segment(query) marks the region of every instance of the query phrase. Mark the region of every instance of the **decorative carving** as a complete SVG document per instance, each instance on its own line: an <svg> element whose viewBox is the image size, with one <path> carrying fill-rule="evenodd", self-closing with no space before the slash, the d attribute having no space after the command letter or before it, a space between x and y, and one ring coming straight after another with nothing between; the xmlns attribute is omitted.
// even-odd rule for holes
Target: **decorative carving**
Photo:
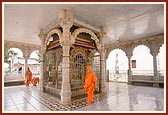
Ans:
<svg viewBox="0 0 168 115"><path fill-rule="evenodd" d="M28 55L24 53L28 51L27 50L29 51L29 56L30 54L30 53L36 50L39 50L40 52L41 48L40 50L41 46L39 45L30 44L26 43L22 43L18 42L10 41L5 40L5 45L4 43L5 51L5 52L9 50L11 48L19 48L23 53L24 58L26 56L24 55Z"/></svg>
<svg viewBox="0 0 168 115"><path fill-rule="evenodd" d="M75 39L79 33L87 33L91 35L91 40L92 38L95 42L97 46L97 50L98 48L100 50L102 46L103 45L101 45L99 40L95 34L95 32L94 34L91 30L84 28L80 28L76 29L71 35L70 37L72 40L76 40Z"/></svg>
<svg viewBox="0 0 168 115"><path fill-rule="evenodd" d="M54 33L58 34L60 41L62 38L62 32L58 29L54 29L50 31L47 35L47 36L45 40L45 44L44 42L45 46L46 48L47 46L47 44L50 38Z"/></svg>
<svg viewBox="0 0 168 115"><path fill-rule="evenodd" d="M152 51L151 54L153 51L153 54L157 55L158 52L161 46L164 42L164 36L162 35L158 35L156 36L148 37L135 40L131 40L119 43L111 44L112 45L107 45L105 48L107 49L107 53L106 56L108 56L111 51L111 50L119 48L119 49L123 49L126 53L127 56L130 57L132 56L132 52L135 47L139 45L145 45L150 48L150 51Z"/></svg>
<svg viewBox="0 0 168 115"><path fill-rule="evenodd" d="M96 43L99 43L99 41L97 37L91 30L84 28L79 28L77 29L72 33L71 38L74 39L76 38L79 33L86 33L90 34L92 39L95 40Z"/></svg>
<svg viewBox="0 0 168 115"><path fill-rule="evenodd" d="M46 34L44 34L43 29L40 29L40 33L38 35L39 39L40 39L42 47L43 46L45 46L45 40Z"/></svg>
<svg viewBox="0 0 168 115"><path fill-rule="evenodd" d="M75 23L82 26L90 29L94 31L99 32L101 31L99 26L94 25L96 24L91 23L76 15L74 15L74 23Z"/></svg>
<svg viewBox="0 0 168 115"><path fill-rule="evenodd" d="M151 41L155 39L156 40L157 38L158 41L162 41L163 44L164 39L164 35L158 35L149 37L141 38L134 40L130 40L117 43L113 43L105 46L106 49L108 49L112 48L110 49L118 47L126 46L130 44L136 44L136 45L140 44L144 44L148 41Z"/></svg>

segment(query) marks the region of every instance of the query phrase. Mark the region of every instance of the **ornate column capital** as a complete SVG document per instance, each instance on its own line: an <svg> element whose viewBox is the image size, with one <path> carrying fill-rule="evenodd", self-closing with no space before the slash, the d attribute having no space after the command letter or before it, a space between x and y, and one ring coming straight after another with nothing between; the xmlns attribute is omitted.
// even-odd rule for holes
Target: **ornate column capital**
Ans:
<svg viewBox="0 0 168 115"><path fill-rule="evenodd" d="M42 28L41 30L40 28L40 34L39 32L38 36L41 42L41 45L44 46L45 44L46 33L45 35Z"/></svg>
<svg viewBox="0 0 168 115"><path fill-rule="evenodd" d="M43 29L40 29L40 34L39 32L38 36L41 42L41 46L40 50L42 50L39 52L44 53L46 51L45 42L46 38L46 34L44 34Z"/></svg>
<svg viewBox="0 0 168 115"><path fill-rule="evenodd" d="M71 46L72 44L72 40L70 38L71 32L70 34L70 29L72 25L68 24L63 24L61 25L63 29L63 35L61 39L60 37L60 42L61 46Z"/></svg>
<svg viewBox="0 0 168 115"><path fill-rule="evenodd" d="M136 45L131 43L132 44L128 44L125 46L120 48L124 51L125 51L126 55L128 58L129 59L132 57L134 48Z"/></svg>
<svg viewBox="0 0 168 115"><path fill-rule="evenodd" d="M73 24L73 12L70 10L65 10L67 9L63 10L62 10L59 15L60 25L62 28L70 28Z"/></svg>
<svg viewBox="0 0 168 115"><path fill-rule="evenodd" d="M106 36L106 32L107 30L105 26L102 26L101 28L100 37L103 38Z"/></svg>
<svg viewBox="0 0 168 115"><path fill-rule="evenodd" d="M24 49L23 54L24 59L27 60L29 58L30 54L30 50L28 49Z"/></svg>
<svg viewBox="0 0 168 115"><path fill-rule="evenodd" d="M104 44L104 40L107 34L106 33L106 27L101 27L101 31L99 35L100 35L100 42Z"/></svg>
<svg viewBox="0 0 168 115"><path fill-rule="evenodd" d="M60 95L61 93L61 102L64 104L66 104L70 102L71 100L71 93L69 77L69 52L71 44L70 39L70 34L71 36L70 29L72 27L73 23L72 21L73 17L72 12L71 12L68 10L64 10L60 13L59 17L60 23L60 25L63 29L63 36L60 40L60 42L62 46L63 51L62 68L62 77L63 75L62 81L62 85Z"/></svg>
<svg viewBox="0 0 168 115"><path fill-rule="evenodd" d="M155 40L148 42L146 45L150 48L150 52L153 57L156 57L159 51L160 47L160 45L159 45L157 40Z"/></svg>

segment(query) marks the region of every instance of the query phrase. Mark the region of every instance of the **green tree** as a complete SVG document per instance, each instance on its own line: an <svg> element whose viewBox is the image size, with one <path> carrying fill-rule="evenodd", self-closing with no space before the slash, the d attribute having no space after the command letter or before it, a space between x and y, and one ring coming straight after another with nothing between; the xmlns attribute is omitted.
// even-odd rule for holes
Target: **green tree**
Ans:
<svg viewBox="0 0 168 115"><path fill-rule="evenodd" d="M4 61L7 63L8 63L15 54L15 52L11 49L9 50L8 51L8 52L6 56L5 57Z"/></svg>
<svg viewBox="0 0 168 115"><path fill-rule="evenodd" d="M40 64L41 60L41 56L39 51L36 51L36 52L38 56L39 57L35 60L38 61Z"/></svg>

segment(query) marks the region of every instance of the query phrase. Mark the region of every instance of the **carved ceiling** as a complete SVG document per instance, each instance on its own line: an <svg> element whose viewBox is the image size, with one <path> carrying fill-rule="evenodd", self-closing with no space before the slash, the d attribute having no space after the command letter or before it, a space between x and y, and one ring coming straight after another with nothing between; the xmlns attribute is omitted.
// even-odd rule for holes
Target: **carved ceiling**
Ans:
<svg viewBox="0 0 168 115"><path fill-rule="evenodd" d="M114 42L132 40L145 37L152 36L164 33L164 4L159 3L155 4L127 4L117 4L111 3L105 4L85 4L81 3L81 4L43 4L13 4L9 3L4 5L4 40L15 41L20 42L40 45L40 41L38 37L40 30L46 27L56 20L58 19L58 15L60 11L64 9L68 9L73 11L75 16L74 17L79 19L98 28L102 26L106 27L105 45L108 45Z"/></svg>

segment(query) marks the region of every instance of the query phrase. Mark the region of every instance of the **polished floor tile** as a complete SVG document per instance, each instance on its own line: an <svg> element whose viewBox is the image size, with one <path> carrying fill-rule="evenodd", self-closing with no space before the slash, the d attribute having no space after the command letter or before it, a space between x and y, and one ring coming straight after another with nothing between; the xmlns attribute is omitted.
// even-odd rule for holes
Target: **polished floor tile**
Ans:
<svg viewBox="0 0 168 115"><path fill-rule="evenodd" d="M100 95L95 95L96 99L95 100L91 105L87 106L86 103L86 98L81 99L76 101L73 101L71 104L65 105L60 104L58 100L54 97L46 93L40 92L39 87L40 86L29 86L31 87L20 86L4 87L3 101L4 111L4 112L8 112L12 111L17 112L30 111L51 111L70 111L85 112L90 111L95 112L93 111L110 112L120 112L124 111L129 112L165 112L165 103L166 99L164 97L164 88L157 88L151 87L137 86L129 85L126 83L119 83L107 82L106 85L107 95L104 96Z"/></svg>

